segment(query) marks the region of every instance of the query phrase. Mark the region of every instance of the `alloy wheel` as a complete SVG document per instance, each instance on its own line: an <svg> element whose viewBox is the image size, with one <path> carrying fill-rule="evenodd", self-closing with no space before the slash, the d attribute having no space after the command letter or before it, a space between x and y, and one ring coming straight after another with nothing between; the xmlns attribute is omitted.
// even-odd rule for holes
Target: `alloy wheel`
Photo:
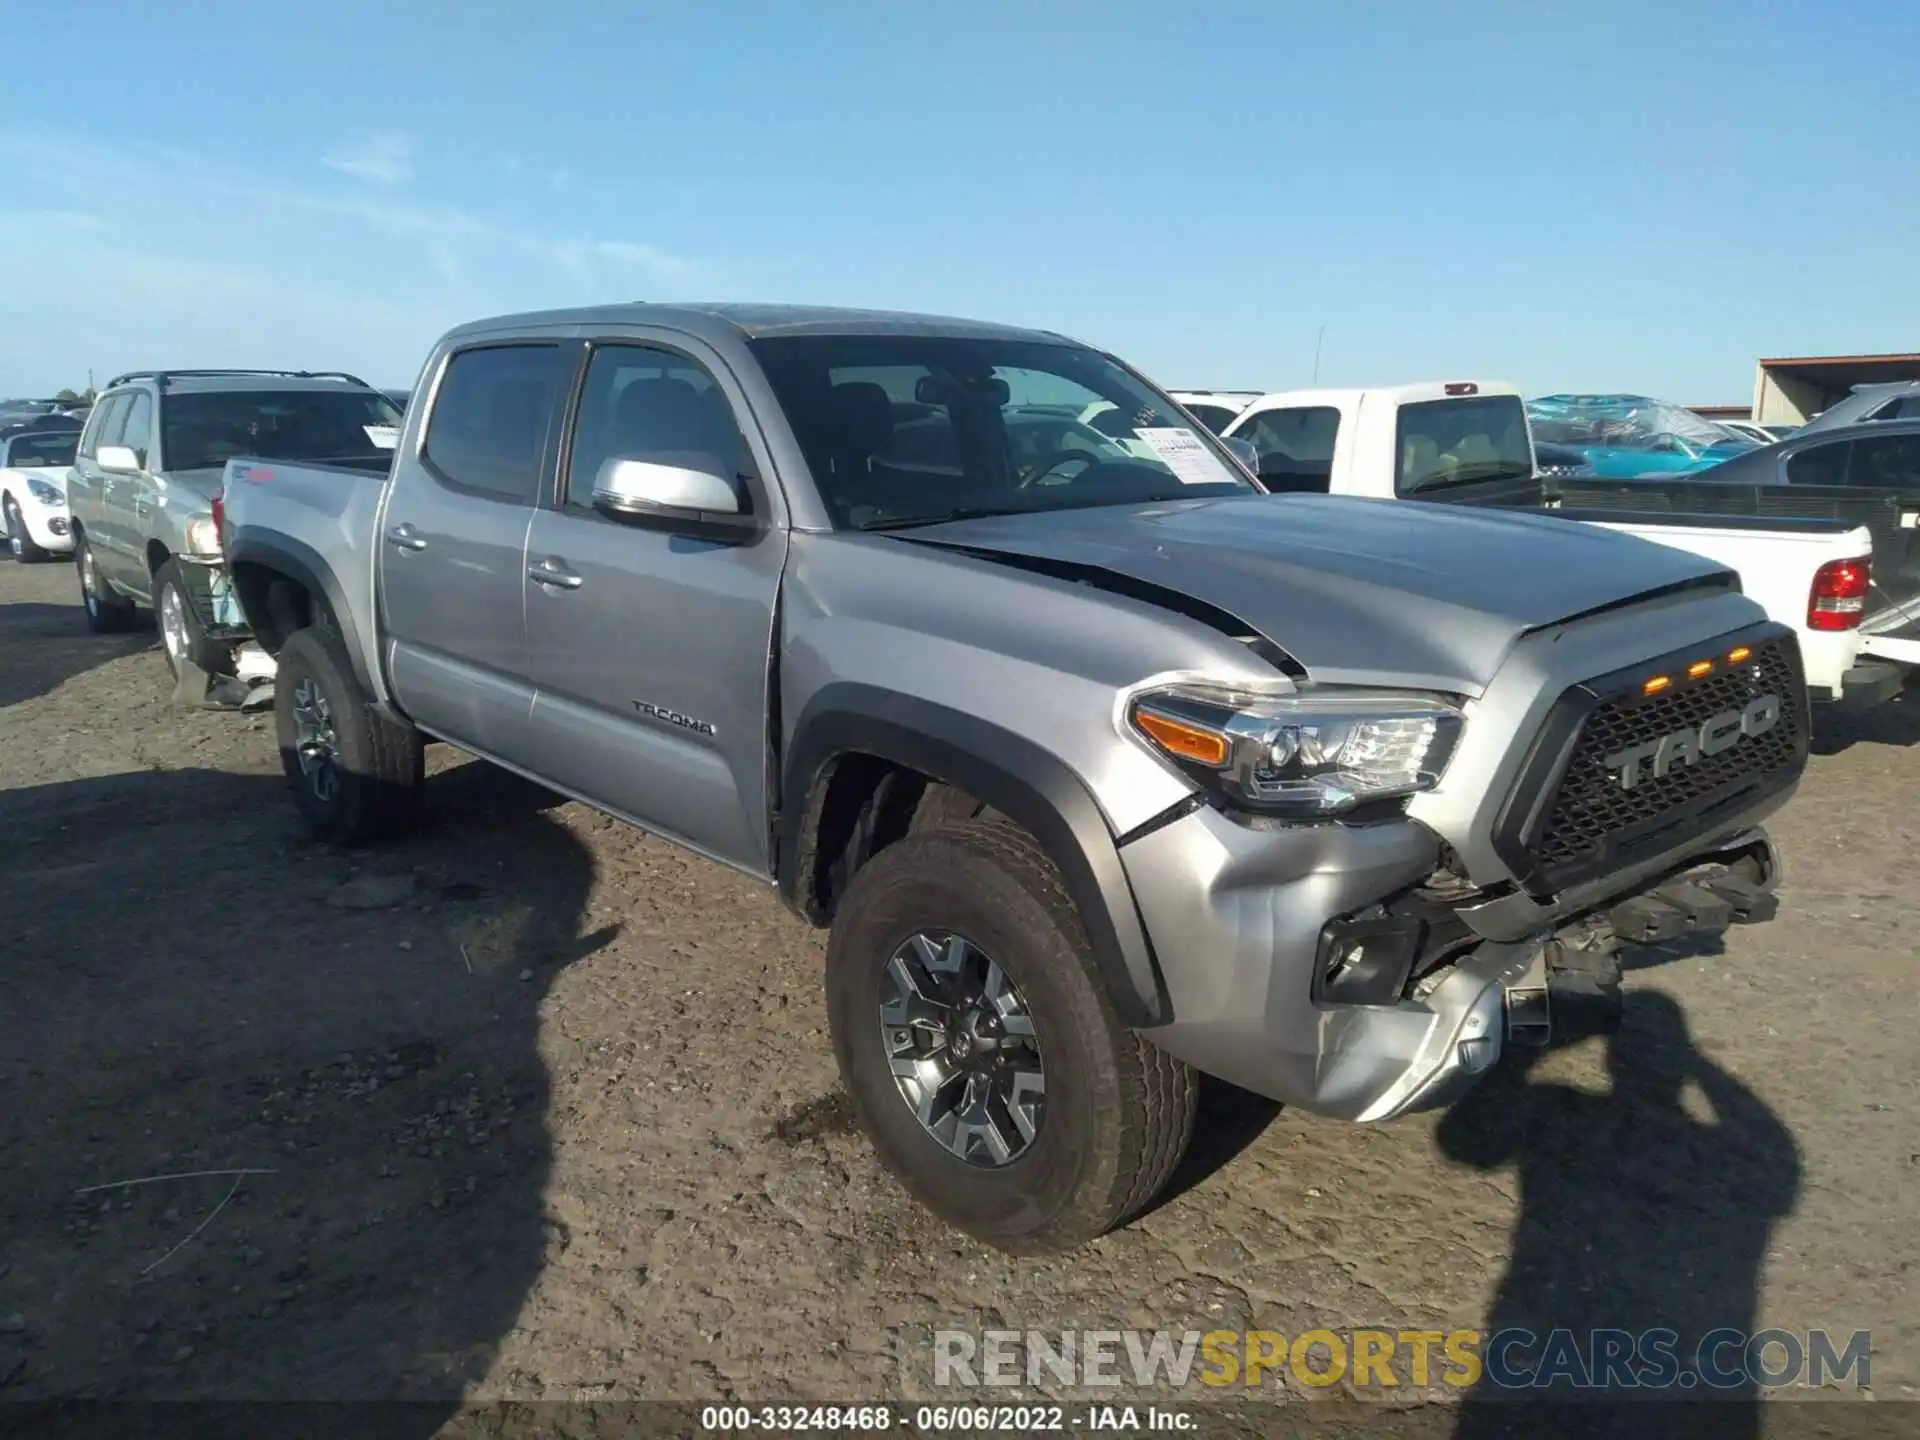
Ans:
<svg viewBox="0 0 1920 1440"><path fill-rule="evenodd" d="M996 962L970 940L950 932L927 931L914 934L891 955L880 985L879 1017L883 1042L898 1092L930 1136L956 1157L972 1165L995 1169L1017 1160L1031 1145L1044 1118L1045 1070L1033 1019L1023 996Z"/></svg>
<svg viewBox="0 0 1920 1440"><path fill-rule="evenodd" d="M160 599L160 628L166 651L177 667L186 661L189 647L189 641L183 599L177 587L170 584L163 587Z"/></svg>
<svg viewBox="0 0 1920 1440"><path fill-rule="evenodd" d="M316 800L324 804L332 801L339 788L338 742L329 702L317 681L304 677L295 686L292 711L296 729L296 752L301 771Z"/></svg>

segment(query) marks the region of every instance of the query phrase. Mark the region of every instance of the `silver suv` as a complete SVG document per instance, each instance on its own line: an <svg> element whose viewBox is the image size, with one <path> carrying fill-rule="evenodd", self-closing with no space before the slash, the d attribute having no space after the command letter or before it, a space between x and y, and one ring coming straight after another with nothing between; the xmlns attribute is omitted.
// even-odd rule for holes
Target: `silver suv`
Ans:
<svg viewBox="0 0 1920 1440"><path fill-rule="evenodd" d="M396 435L401 413L383 394L349 374L254 370L177 370L128 373L114 378L99 396L81 436L67 486L76 562L88 625L97 632L130 629L138 607L151 607L157 617L166 660L177 676L188 666L213 677L232 670L234 647L249 633L221 572L216 507L226 461L238 454L309 460L342 459L384 454Z"/></svg>

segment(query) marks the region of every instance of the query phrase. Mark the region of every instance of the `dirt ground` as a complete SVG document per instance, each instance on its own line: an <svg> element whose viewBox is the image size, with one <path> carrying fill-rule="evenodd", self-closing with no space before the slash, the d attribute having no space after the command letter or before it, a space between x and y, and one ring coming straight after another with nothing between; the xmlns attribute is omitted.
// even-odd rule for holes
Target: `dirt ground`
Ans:
<svg viewBox="0 0 1920 1440"><path fill-rule="evenodd" d="M948 1233L905 1200L847 1126L819 998L823 943L761 887L438 747L428 824L415 839L354 856L307 841L286 798L267 719L171 710L153 636L86 635L69 566L0 565L0 1397L863 1399L930 1396L933 1328L1471 1328L1529 1316L1548 1325L1873 1331L1873 1395L1919 1399L1920 1121L1914 923L1920 696L1827 737L1800 794L1777 823L1790 881L1779 920L1731 933L1723 953L1638 957L1625 1032L1498 1073L1450 1114L1355 1130L1214 1089L1171 1200L1081 1255L1012 1261ZM235 1168L249 1171L94 1191L130 1179Z"/></svg>

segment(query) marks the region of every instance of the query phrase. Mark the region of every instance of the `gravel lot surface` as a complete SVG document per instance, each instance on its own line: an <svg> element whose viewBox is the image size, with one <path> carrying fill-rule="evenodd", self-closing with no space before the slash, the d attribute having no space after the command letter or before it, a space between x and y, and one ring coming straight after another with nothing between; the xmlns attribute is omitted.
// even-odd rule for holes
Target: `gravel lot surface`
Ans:
<svg viewBox="0 0 1920 1440"><path fill-rule="evenodd" d="M351 855L307 841L285 794L268 719L172 709L153 635L87 636L69 566L0 565L0 1253L0 1397L907 1399L932 1395L930 1330L940 1327L1431 1328L1494 1325L1871 1329L1876 1398L1920 1399L1920 1093L1915 990L1920 694L1849 728L1830 726L1802 791L1776 825L1790 881L1779 921L1731 933L1723 953L1637 956L1625 1032L1500 1072L1448 1115L1357 1130L1214 1090L1172 1199L1081 1255L1013 1262L947 1233L906 1202L847 1124L824 1029L822 942L757 885L436 746L429 823L410 841ZM143 1176L253 1170L93 1191Z"/></svg>

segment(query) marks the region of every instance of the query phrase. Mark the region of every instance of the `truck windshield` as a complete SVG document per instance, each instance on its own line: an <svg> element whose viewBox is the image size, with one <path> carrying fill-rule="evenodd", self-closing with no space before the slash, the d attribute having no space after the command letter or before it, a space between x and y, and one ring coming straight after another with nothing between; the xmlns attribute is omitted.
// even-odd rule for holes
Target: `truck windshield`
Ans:
<svg viewBox="0 0 1920 1440"><path fill-rule="evenodd" d="M1402 496L1468 482L1528 478L1534 470L1524 405L1518 396L1508 395L1431 401L1406 404L1398 411L1396 493Z"/></svg>
<svg viewBox="0 0 1920 1440"><path fill-rule="evenodd" d="M393 403L375 391L280 390L276 391L204 391L166 395L163 406L162 461L171 471L219 467L238 455L290 461L360 460L387 457L395 443L402 416Z"/></svg>
<svg viewBox="0 0 1920 1440"><path fill-rule="evenodd" d="M798 438L821 496L840 527L875 530L968 516L1227 495L1256 489L1216 441L1184 417L1174 403L1105 355L1084 347L999 339L904 336L772 336L749 342Z"/></svg>

